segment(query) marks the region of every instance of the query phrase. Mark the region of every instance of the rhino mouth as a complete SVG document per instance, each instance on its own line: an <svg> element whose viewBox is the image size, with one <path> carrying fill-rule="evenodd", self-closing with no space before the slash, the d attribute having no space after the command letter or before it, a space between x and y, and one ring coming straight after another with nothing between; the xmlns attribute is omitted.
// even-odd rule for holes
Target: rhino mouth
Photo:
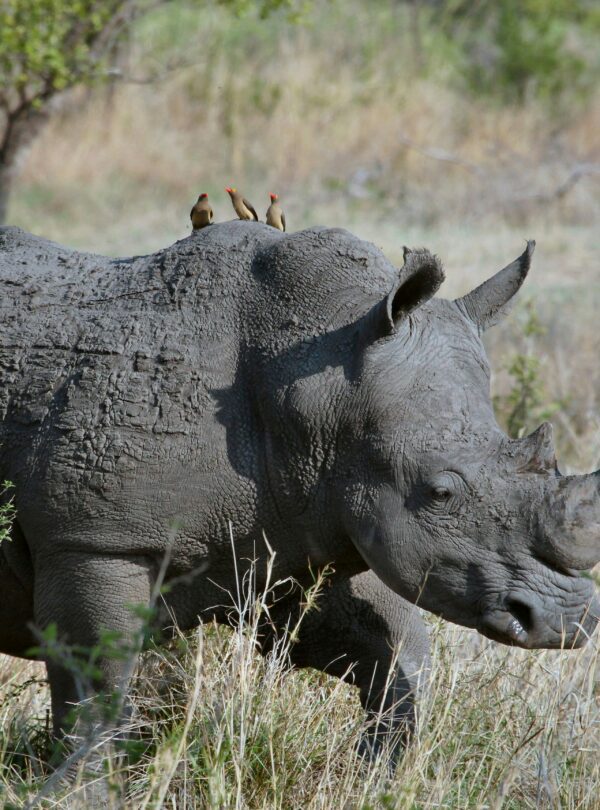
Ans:
<svg viewBox="0 0 600 810"><path fill-rule="evenodd" d="M497 609L486 611L482 617L479 630L485 636L499 642L513 646L525 647L529 646L530 633L534 624L531 607L517 600L507 599L506 609Z"/></svg>
<svg viewBox="0 0 600 810"><path fill-rule="evenodd" d="M581 611L551 616L534 600L530 603L522 599L509 596L502 607L491 608L483 612L478 629L485 636L506 645L527 648L578 648L584 646L593 632L600 618L600 604L595 597L590 604L581 607Z"/></svg>

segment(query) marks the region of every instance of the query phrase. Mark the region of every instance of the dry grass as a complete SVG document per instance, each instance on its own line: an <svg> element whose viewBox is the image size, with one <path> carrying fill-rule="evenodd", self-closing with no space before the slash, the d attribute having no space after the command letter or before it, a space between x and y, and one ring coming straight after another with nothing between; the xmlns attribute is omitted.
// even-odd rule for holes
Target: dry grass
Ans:
<svg viewBox="0 0 600 810"><path fill-rule="evenodd" d="M134 688L135 727L144 733L118 757L108 744L101 749L110 790L110 806L124 808L235 809L339 808L490 808L512 810L546 807L595 810L600 776L600 718L597 708L600 657L597 642L576 653L515 651L490 643L473 633L433 621L433 657L430 687L421 702L420 724L415 742L392 774L383 759L369 766L354 754L363 722L354 688L311 671L289 672L284 664L289 639L264 660L255 653L256 623L242 631L205 627L170 650L145 653ZM46 791L48 775L31 742L43 727L48 695L36 682L15 691L15 684L40 674L36 665L18 665L3 659L0 795L6 807L35 806L42 795L45 807L87 808L97 802L88 791L96 778L82 771L68 787L54 777L53 792Z"/></svg>

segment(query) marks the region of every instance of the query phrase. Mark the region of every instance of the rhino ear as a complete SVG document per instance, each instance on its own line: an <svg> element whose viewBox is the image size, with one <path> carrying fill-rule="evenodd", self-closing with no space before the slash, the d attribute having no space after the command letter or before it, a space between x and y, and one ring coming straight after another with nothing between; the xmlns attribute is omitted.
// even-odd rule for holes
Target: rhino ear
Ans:
<svg viewBox="0 0 600 810"><path fill-rule="evenodd" d="M512 305L512 300L524 281L530 268L531 257L535 248L535 240L528 240L526 248L522 255L499 272L469 293L455 302L464 314L477 325L481 332L500 321L508 312Z"/></svg>
<svg viewBox="0 0 600 810"><path fill-rule="evenodd" d="M373 310L370 318L374 333L372 339L388 336L394 333L400 324L408 315L434 296L444 280L445 276L439 259L426 250L411 250L404 247L404 263L397 281L389 293Z"/></svg>

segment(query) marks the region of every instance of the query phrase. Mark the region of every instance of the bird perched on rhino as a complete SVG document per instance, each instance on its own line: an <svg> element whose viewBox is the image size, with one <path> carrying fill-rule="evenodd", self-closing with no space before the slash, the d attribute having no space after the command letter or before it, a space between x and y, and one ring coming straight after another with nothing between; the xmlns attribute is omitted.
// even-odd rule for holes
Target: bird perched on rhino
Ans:
<svg viewBox="0 0 600 810"><path fill-rule="evenodd" d="M213 210L208 200L208 193L203 193L199 195L197 202L191 209L190 216L192 222L193 230L198 230L212 224L213 220Z"/></svg>
<svg viewBox="0 0 600 810"><path fill-rule="evenodd" d="M258 221L258 216L254 208L248 200L244 198L242 194L234 187L226 187L225 190L229 193L234 209L240 220L251 220Z"/></svg>
<svg viewBox="0 0 600 810"><path fill-rule="evenodd" d="M278 194L274 193L270 193L271 203L266 213L266 223L269 225L282 231L286 231L286 224L285 215L281 207L278 202Z"/></svg>

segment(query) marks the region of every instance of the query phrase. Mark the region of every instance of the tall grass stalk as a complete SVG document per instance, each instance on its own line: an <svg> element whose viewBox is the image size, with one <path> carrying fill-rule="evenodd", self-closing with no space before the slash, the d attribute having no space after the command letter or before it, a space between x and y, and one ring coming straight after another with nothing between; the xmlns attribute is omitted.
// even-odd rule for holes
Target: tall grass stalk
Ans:
<svg viewBox="0 0 600 810"><path fill-rule="evenodd" d="M131 808L187 808L197 810L296 808L503 808L512 809L552 807L595 810L600 776L599 649L595 640L580 652L517 651L489 642L476 634L435 620L430 621L433 654L429 689L422 698L415 741L392 774L385 757L369 764L355 753L365 724L354 687L313 671L294 671L288 667L291 631L264 658L257 653L261 629L275 591L270 564L267 589L257 594L254 573L247 575L233 601L231 629L208 624L187 635L179 634L168 648L154 648L143 655L134 680L132 695L134 709L127 742L117 739L103 746L109 806ZM40 689L38 664L17 664L4 658L1 674L0 793L5 807L21 807L28 798L32 806L89 807L90 781L99 779L82 768L71 785L59 785L39 803L48 772L39 741L43 737L48 694ZM321 582L317 580L313 594L316 598Z"/></svg>

